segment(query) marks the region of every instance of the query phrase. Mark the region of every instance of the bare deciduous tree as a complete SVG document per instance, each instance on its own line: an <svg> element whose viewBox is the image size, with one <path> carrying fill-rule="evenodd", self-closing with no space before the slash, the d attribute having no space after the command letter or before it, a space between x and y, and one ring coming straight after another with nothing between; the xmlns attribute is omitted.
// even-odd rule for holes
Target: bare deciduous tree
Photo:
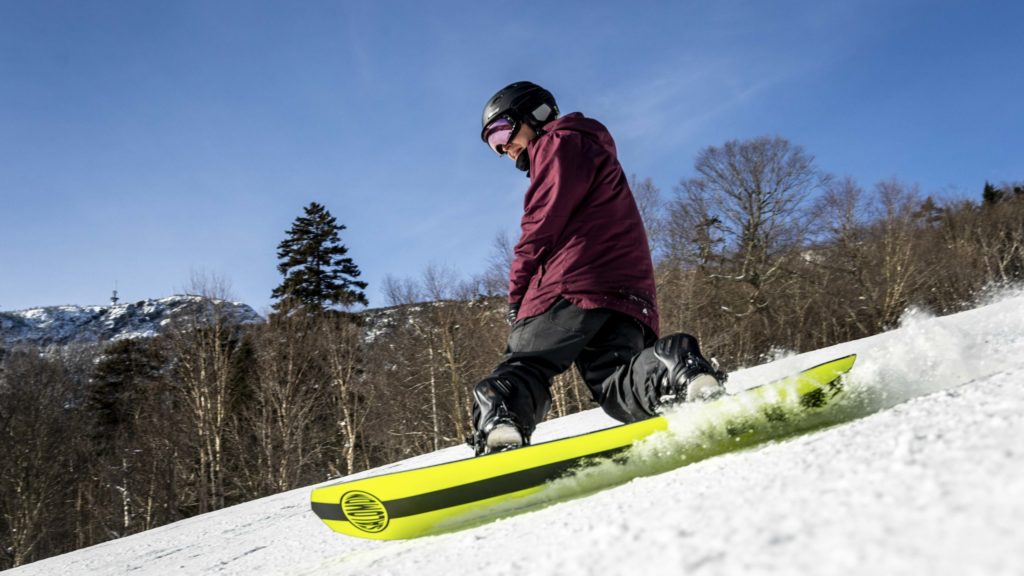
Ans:
<svg viewBox="0 0 1024 576"><path fill-rule="evenodd" d="M37 557L37 551L64 523L64 503L69 500L70 487L67 481L72 455L68 448L74 440L75 423L68 407L73 397L69 380L59 364L40 357L37 351L26 350L11 352L0 371L0 453L4 453L4 464L0 469L0 568L19 566Z"/></svg>
<svg viewBox="0 0 1024 576"><path fill-rule="evenodd" d="M658 249L663 243L661 239L665 226L662 210L660 189L656 187L652 179L648 178L641 180L634 174L630 179L630 187L642 218L652 254L657 254Z"/></svg>
<svg viewBox="0 0 1024 576"><path fill-rule="evenodd" d="M676 208L684 214L701 251L709 253L701 259L709 259L712 251L721 249L724 261L730 264L728 270L712 275L717 279L743 284L747 287L745 308L732 310L737 315L749 314L766 306L765 288L778 279L781 266L789 251L799 246L806 233L806 224L802 217L808 195L827 179L814 165L814 158L801 148L780 137L762 137L751 140L726 142L722 147L707 147L699 153L694 166L698 176L681 182Z"/></svg>
<svg viewBox="0 0 1024 576"><path fill-rule="evenodd" d="M200 295L187 312L177 315L167 333L167 339L175 360L171 370L172 385L177 393L189 422L189 437L199 469L196 474L196 506L200 513L225 506L225 442L231 418L231 406L234 399L231 378L232 358L238 343L238 327L232 324L223 307L228 294L224 282L208 277L194 278L191 293Z"/></svg>
<svg viewBox="0 0 1024 576"><path fill-rule="evenodd" d="M507 232L498 232L492 242L491 252L488 258L486 269L478 283L481 291L484 295L498 297L506 297L508 292L510 271L511 264L513 260L515 242Z"/></svg>
<svg viewBox="0 0 1024 576"><path fill-rule="evenodd" d="M356 468L356 459L362 433L373 406L378 400L373 389L367 385L361 374L361 359L363 355L361 327L344 317L329 317L320 320L320 334L322 350L326 358L330 386L331 414L336 425L335 432L342 438L341 463L345 464L342 473L352 473Z"/></svg>
<svg viewBox="0 0 1024 576"><path fill-rule="evenodd" d="M246 464L241 470L255 494L269 494L293 488L301 483L306 466L316 460L323 440L315 425L320 414L329 403L328 381L319 358L324 343L315 318L304 314L274 315L268 323L253 331L252 344L255 348L253 378L246 391L248 400L238 411L238 424L234 433L249 440L252 449L242 451L239 457Z"/></svg>

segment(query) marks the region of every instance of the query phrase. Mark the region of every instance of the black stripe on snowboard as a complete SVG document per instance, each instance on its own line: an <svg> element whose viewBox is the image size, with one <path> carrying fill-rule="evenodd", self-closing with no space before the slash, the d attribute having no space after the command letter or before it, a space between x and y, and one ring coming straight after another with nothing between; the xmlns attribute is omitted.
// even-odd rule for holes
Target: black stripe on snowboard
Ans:
<svg viewBox="0 0 1024 576"><path fill-rule="evenodd" d="M587 460L601 460L609 458L629 448L625 446L523 470L431 492L384 502L388 515L392 519L416 515L465 504L527 489L564 476L569 472L587 466ZM335 504L316 502L312 502L312 510L323 520L348 521L339 503Z"/></svg>

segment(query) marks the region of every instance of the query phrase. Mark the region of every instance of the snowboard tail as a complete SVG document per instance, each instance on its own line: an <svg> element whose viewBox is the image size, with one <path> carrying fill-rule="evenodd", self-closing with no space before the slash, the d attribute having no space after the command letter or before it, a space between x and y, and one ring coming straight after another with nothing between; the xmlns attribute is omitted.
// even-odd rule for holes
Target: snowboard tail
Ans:
<svg viewBox="0 0 1024 576"><path fill-rule="evenodd" d="M622 482L621 475L610 474L603 486L600 477L591 479L574 494L572 489L553 492L542 498L534 497L556 480L573 477L592 465L628 457L628 450L637 442L670 428L666 417L657 417L517 449L478 457L348 481L314 489L311 496L312 509L332 530L352 536L375 539L397 539L412 538L456 529L555 500L568 498ZM694 407L710 417L729 408L725 403L741 401L745 407L763 414L770 420L777 420L773 413L793 404L807 409L825 405L838 390L839 378L852 367L856 357L852 355L827 362L783 379ZM750 430L728 432L736 441L750 434ZM715 453L725 452L735 447L723 445ZM678 466L696 459L680 458Z"/></svg>

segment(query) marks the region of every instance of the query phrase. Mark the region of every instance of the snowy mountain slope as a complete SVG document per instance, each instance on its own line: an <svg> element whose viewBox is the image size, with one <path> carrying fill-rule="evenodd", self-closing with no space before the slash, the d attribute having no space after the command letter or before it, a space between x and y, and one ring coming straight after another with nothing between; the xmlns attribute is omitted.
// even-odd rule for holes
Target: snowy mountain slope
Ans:
<svg viewBox="0 0 1024 576"><path fill-rule="evenodd" d="M177 295L154 300L150 299L138 302L105 306L52 306L12 312L0 312L0 344L9 346L24 343L42 346L88 343L154 336L177 315L198 313L202 317L209 316L210 312L202 308L213 301L221 307L218 313L226 315L232 323L241 324L258 323L264 320L250 307L242 303L210 300L199 296Z"/></svg>
<svg viewBox="0 0 1024 576"><path fill-rule="evenodd" d="M729 387L740 389L845 353L859 353L847 399L834 412L838 424L811 433L703 461L663 474L640 478L610 490L460 532L405 542L379 542L351 539L332 533L309 511L309 487L277 495L15 569L11 574L418 574L779 574L1019 574L1024 563L1024 335L1024 294L1015 292L972 311L941 318L911 312L899 330L733 373ZM593 411L545 423L538 432L537 442L613 424L602 414ZM385 467L398 470L467 456L469 449L458 446ZM662 442L683 445L690 440L685 409L672 416L675 435Z"/></svg>

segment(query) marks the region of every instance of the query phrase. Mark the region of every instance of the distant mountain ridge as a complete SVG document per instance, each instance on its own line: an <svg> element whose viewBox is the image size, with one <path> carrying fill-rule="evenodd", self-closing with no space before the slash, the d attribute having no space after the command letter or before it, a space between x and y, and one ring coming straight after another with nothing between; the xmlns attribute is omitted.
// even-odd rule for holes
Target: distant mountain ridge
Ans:
<svg viewBox="0 0 1024 576"><path fill-rule="evenodd" d="M225 301L190 295L176 295L159 299L149 299L131 303L102 306L81 306L71 305L42 307L10 312L0 312L0 345L7 347L19 344L32 344L40 346L59 346L78 343L91 343L157 336L176 316L197 313L201 316L211 314L210 304L215 304L233 323L242 324L262 323L264 319L251 307L243 303Z"/></svg>

